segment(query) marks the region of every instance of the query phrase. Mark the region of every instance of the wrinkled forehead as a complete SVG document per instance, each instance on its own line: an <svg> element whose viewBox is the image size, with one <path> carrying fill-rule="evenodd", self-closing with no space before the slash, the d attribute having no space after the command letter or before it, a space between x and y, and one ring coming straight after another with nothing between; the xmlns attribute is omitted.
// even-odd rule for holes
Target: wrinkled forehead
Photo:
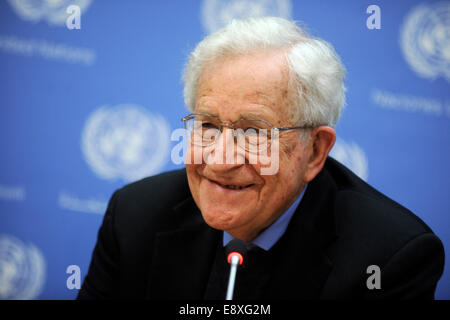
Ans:
<svg viewBox="0 0 450 320"><path fill-rule="evenodd" d="M263 120L268 118L286 120L289 116L290 99L289 94L289 70L284 53L280 51L260 52L223 58L207 65L200 76L198 87L195 112L205 112L220 116L222 115L237 118L239 114L243 117L251 117L264 116Z"/></svg>

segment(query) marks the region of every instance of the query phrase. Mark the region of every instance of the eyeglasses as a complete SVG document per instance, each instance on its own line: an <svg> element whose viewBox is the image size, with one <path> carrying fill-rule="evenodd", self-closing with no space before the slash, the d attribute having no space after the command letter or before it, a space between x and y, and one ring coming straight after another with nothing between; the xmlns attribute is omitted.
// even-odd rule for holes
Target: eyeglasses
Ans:
<svg viewBox="0 0 450 320"><path fill-rule="evenodd" d="M251 153L259 153L268 149L273 139L277 138L280 131L284 131L298 129L306 129L316 127L312 126L274 127L265 120L246 118L240 119L234 122L223 122L217 117L212 115L200 113L194 113L180 119L183 121L187 136L194 145L202 147L213 145L219 138L225 126L233 130L233 137L236 138L238 146Z"/></svg>

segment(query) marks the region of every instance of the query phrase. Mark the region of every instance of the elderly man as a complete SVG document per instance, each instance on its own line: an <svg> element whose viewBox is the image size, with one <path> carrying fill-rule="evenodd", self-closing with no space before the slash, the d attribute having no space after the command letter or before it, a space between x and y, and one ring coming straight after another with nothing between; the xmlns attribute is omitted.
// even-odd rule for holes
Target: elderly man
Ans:
<svg viewBox="0 0 450 320"><path fill-rule="evenodd" d="M191 113L184 118L189 144L186 160L186 169L165 173L130 184L115 192L111 199L101 227L89 270L78 298L224 299L229 270L224 249L233 238L243 240L249 254L237 275L234 298L239 299L350 299L392 298L433 298L436 285L443 272L443 245L426 224L409 211L372 188L328 155L336 139L334 128L345 102L344 68L330 43L309 36L292 22L277 18L253 18L232 23L204 39L191 54L184 73L186 104Z"/></svg>

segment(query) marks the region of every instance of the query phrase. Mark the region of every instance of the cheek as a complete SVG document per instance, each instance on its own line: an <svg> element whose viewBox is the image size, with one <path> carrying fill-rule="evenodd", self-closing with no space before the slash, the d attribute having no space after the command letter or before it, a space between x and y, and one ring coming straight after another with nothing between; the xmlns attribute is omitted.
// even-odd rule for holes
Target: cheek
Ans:
<svg viewBox="0 0 450 320"><path fill-rule="evenodd" d="M266 183L266 187L264 191L264 195L272 198L272 201L279 203L289 200L303 185L303 177L306 171L306 155L301 152L305 149L301 145L293 143L290 144L286 143L280 143L280 150L278 159L279 167L278 171L273 175L263 176Z"/></svg>
<svg viewBox="0 0 450 320"><path fill-rule="evenodd" d="M292 141L288 141L285 140L281 141L280 142L280 150L283 155L287 158L291 158L293 155L295 150L300 148L299 144Z"/></svg>
<svg viewBox="0 0 450 320"><path fill-rule="evenodd" d="M186 167L192 165L201 165L202 163L203 152L203 148L188 143L187 145L187 149L185 157L185 163Z"/></svg>
<svg viewBox="0 0 450 320"><path fill-rule="evenodd" d="M190 164L186 164L186 171L188 182L189 188L194 199L196 202L199 198L200 178L200 177L197 172L199 165Z"/></svg>
<svg viewBox="0 0 450 320"><path fill-rule="evenodd" d="M295 141L275 141L275 143L272 143L268 149L263 153L258 155L258 160L255 168L258 173L263 176L266 175L281 175L278 173L285 171L291 171L287 174L294 174L295 172L296 164L299 164L303 157L301 151L301 146Z"/></svg>
<svg viewBox="0 0 450 320"><path fill-rule="evenodd" d="M185 167L186 167L186 171L188 179L188 180L192 181L196 179L197 174L195 168L196 170L197 165L191 164L186 164Z"/></svg>
<svg viewBox="0 0 450 320"><path fill-rule="evenodd" d="M272 199L276 197L277 197L279 190L280 186L279 179L279 173L273 175L262 176L264 183L263 187L261 189L260 195L260 199L264 202L268 202L273 201L269 199Z"/></svg>

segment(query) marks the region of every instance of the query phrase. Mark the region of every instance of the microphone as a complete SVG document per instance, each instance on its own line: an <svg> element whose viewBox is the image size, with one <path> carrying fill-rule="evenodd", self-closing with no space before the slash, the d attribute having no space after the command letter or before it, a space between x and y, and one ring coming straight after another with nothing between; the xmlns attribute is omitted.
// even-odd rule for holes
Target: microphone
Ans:
<svg viewBox="0 0 450 320"><path fill-rule="evenodd" d="M226 247L227 259L228 263L231 265L229 278L227 291L226 296L226 300L232 300L233 296L236 276L238 265L242 265L247 253L247 249L244 242L238 239L232 239Z"/></svg>

